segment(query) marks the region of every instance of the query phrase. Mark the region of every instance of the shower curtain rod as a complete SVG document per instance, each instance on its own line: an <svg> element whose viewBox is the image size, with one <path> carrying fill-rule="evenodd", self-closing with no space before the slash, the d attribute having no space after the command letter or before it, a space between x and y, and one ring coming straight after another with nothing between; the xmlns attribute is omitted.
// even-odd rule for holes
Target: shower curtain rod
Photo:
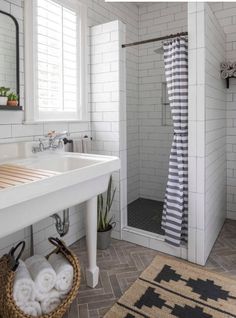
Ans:
<svg viewBox="0 0 236 318"><path fill-rule="evenodd" d="M150 39L137 42L135 42L127 44L122 44L122 48L131 47L129 46L134 46L142 44L164 40L177 37L182 36L187 36L188 34L188 32L182 32L180 33L172 34L165 36L157 38Z"/></svg>

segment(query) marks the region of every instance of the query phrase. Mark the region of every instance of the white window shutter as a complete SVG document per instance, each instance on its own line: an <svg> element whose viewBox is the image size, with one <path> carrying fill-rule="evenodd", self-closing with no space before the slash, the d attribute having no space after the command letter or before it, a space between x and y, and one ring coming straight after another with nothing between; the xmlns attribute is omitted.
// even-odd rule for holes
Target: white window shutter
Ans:
<svg viewBox="0 0 236 318"><path fill-rule="evenodd" d="M47 0L37 0L37 32L36 36L37 40L37 69L36 73L37 89L37 95L39 118L45 119L52 111L55 115L55 119L60 118L62 114L66 118L70 117L70 112L72 117L78 112L79 104L79 86L77 74L78 68L77 44L78 38L77 30L78 22L78 17L76 13L53 1Z"/></svg>

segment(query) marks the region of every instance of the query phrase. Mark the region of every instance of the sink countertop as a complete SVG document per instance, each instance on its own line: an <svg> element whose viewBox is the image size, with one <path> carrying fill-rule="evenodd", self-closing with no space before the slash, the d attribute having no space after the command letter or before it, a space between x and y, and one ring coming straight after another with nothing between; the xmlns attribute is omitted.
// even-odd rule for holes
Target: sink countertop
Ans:
<svg viewBox="0 0 236 318"><path fill-rule="evenodd" d="M0 160L0 164L12 164L33 169L40 169L57 172L59 173L44 179L30 182L31 183L21 184L0 190L0 210L10 206L15 205L23 201L27 201L36 197L68 187L72 186L103 175L111 173L116 170L119 170L120 166L119 158L115 157L90 154L74 153L58 151L44 151L46 152L36 154L30 153L26 158L21 152L21 156L17 153L15 157L10 158L10 157ZM70 165L72 166L67 169L66 165ZM76 162L78 162L78 167L76 166ZM47 166L51 166L48 170Z"/></svg>

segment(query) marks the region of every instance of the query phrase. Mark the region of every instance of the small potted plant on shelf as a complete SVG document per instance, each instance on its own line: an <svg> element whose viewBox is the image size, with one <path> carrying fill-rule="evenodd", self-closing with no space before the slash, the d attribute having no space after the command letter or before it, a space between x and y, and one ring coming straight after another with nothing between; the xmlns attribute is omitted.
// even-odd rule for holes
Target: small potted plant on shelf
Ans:
<svg viewBox="0 0 236 318"><path fill-rule="evenodd" d="M6 106L7 104L8 99L7 94L7 92L11 89L4 87L0 87L0 105L2 106Z"/></svg>
<svg viewBox="0 0 236 318"><path fill-rule="evenodd" d="M9 106L18 106L18 95L12 92L8 95L8 99L7 104Z"/></svg>
<svg viewBox="0 0 236 318"><path fill-rule="evenodd" d="M98 224L97 235L97 245L98 249L106 249L109 247L111 240L111 232L113 228L114 228L116 223L112 221L112 217L109 216L109 214L114 198L116 190L115 188L112 192L112 177L110 177L110 178L107 191L105 194L100 194L97 199Z"/></svg>

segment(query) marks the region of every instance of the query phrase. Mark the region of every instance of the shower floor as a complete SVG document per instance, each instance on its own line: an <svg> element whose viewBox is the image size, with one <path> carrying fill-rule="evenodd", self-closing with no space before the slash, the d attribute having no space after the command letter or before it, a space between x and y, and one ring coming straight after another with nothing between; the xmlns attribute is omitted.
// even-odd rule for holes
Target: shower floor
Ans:
<svg viewBox="0 0 236 318"><path fill-rule="evenodd" d="M147 199L139 198L128 205L128 226L129 226L150 232L156 233L157 234L164 235L164 231L161 228L161 223L163 206L163 202Z"/></svg>

